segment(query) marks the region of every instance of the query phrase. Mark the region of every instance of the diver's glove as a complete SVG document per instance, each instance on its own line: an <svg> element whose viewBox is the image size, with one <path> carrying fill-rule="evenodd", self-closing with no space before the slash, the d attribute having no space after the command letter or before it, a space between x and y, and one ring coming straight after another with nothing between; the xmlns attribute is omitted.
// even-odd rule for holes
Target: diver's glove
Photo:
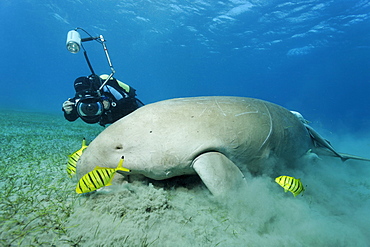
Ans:
<svg viewBox="0 0 370 247"><path fill-rule="evenodd" d="M70 114L72 112L74 104L74 102L72 102L69 100L68 100L64 102L62 108L63 106L63 109L66 114Z"/></svg>

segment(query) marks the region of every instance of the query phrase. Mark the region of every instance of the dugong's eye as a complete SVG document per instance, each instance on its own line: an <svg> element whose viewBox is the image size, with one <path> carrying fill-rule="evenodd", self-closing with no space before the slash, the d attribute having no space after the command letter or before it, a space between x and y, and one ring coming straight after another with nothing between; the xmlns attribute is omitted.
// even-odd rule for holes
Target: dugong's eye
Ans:
<svg viewBox="0 0 370 247"><path fill-rule="evenodd" d="M118 144L115 148L116 150L123 149L122 145L120 144Z"/></svg>

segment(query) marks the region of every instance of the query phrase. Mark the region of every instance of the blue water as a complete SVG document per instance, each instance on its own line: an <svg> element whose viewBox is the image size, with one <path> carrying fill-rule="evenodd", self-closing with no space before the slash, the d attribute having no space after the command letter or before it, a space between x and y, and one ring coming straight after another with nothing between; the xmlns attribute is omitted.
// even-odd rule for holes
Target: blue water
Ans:
<svg viewBox="0 0 370 247"><path fill-rule="evenodd" d="M231 0L227 1L199 0L192 1L178 0L129 0L125 1L75 0L60 1L52 0L1 0L0 5L1 38L0 42L1 108L62 113L60 109L63 101L74 95L73 79L90 73L82 52L73 55L65 49L66 33L76 27L82 27L95 36L104 35L116 73L116 77L137 89L138 96L145 104L174 97L209 95L225 95L253 97L267 100L300 112L309 120L321 123L329 129L344 127L349 130L358 131L367 129L370 122L369 94L370 90L370 1L356 0L259 1ZM84 44L97 74L110 73L101 45L95 42Z"/></svg>

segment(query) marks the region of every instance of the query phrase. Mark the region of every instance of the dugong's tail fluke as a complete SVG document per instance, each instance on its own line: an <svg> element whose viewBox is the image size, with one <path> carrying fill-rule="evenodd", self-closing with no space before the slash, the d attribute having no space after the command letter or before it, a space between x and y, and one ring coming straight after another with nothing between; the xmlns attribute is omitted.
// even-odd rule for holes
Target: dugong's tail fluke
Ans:
<svg viewBox="0 0 370 247"><path fill-rule="evenodd" d="M370 159L359 156L349 154L339 153L341 156L342 161L347 161L345 160L352 159L357 160L366 161L370 162Z"/></svg>
<svg viewBox="0 0 370 247"><path fill-rule="evenodd" d="M341 153L334 154L331 150L319 148L320 149L315 149L314 153L320 156L320 155L334 157L340 158L344 163L347 160L351 159L355 160L364 161L370 162L370 159L368 158L363 157L349 154ZM337 155L338 154L340 155Z"/></svg>
<svg viewBox="0 0 370 247"><path fill-rule="evenodd" d="M327 155L333 156L335 157L339 157L343 162L349 159L359 160L364 161L369 161L370 163L370 159L354 155L339 153L333 148L329 142L325 139L317 132L310 126L308 124L304 124L310 135L313 140L318 146L326 148L326 149L331 151L329 155L329 152Z"/></svg>
<svg viewBox="0 0 370 247"><path fill-rule="evenodd" d="M326 148L332 152L335 156L341 158L343 161L344 157L341 157L343 156L334 150L334 149L329 142L325 139L317 132L310 126L308 124L304 124L304 125L308 131L312 139L318 147L319 146Z"/></svg>

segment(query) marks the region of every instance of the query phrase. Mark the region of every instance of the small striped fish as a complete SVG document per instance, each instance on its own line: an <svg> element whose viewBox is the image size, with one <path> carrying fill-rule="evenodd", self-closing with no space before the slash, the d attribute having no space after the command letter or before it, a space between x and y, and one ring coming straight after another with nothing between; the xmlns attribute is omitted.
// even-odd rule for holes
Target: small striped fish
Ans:
<svg viewBox="0 0 370 247"><path fill-rule="evenodd" d="M82 144L81 148L70 155L68 155L69 159L68 160L67 168L67 172L70 178L72 178L76 173L76 164L83 152L87 147L85 137L82 141Z"/></svg>
<svg viewBox="0 0 370 247"><path fill-rule="evenodd" d="M301 181L300 180L293 177L287 176L280 176L276 178L275 181L277 183L282 187L283 187L285 192L289 191L295 196L299 195L301 193L305 190Z"/></svg>
<svg viewBox="0 0 370 247"><path fill-rule="evenodd" d="M94 170L84 175L79 181L76 188L76 191L78 194L90 192L94 191L105 186L110 186L114 176L117 171L130 172L130 170L126 168L122 167L123 161L124 161L124 157L122 155L122 157L118 164L117 168L96 167Z"/></svg>

